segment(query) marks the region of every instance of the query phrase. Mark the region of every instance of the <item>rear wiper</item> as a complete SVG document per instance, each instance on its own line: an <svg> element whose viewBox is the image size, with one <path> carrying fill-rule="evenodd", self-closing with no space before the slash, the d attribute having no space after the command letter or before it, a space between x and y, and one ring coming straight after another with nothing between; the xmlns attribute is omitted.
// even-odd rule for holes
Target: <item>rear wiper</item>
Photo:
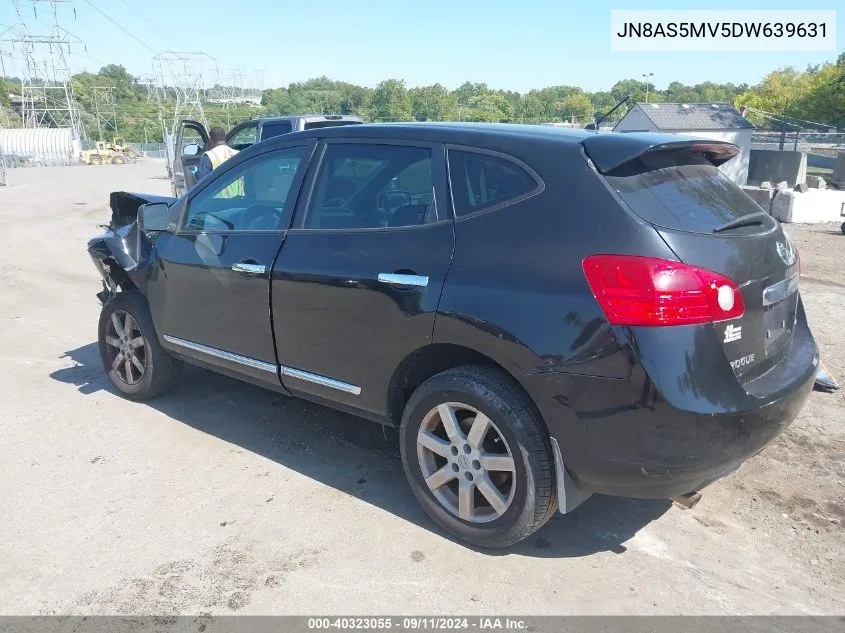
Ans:
<svg viewBox="0 0 845 633"><path fill-rule="evenodd" d="M737 218L722 225L714 229L713 232L716 233L736 228L755 225L762 225L765 218L769 217L769 214L764 211L758 211L753 213Z"/></svg>

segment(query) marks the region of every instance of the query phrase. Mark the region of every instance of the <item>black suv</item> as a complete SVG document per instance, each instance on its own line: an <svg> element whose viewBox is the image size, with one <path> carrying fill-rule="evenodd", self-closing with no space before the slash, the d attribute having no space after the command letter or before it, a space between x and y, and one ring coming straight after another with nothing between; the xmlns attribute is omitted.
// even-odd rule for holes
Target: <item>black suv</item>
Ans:
<svg viewBox="0 0 845 633"><path fill-rule="evenodd" d="M278 137L247 148L175 201L136 194L112 195L114 215L125 225L89 242L88 250L104 279L99 341L104 368L115 387L129 399L158 396L175 384L183 360L283 393L301 396L400 429L402 459L411 489L430 516L444 529L471 544L493 547L516 543L542 526L558 508L567 513L593 493L638 497L669 497L698 491L756 454L794 419L813 385L819 355L798 293L799 261L783 228L716 168L737 154L734 144L671 135L598 133L527 126L476 124L388 124L325 128Z"/></svg>

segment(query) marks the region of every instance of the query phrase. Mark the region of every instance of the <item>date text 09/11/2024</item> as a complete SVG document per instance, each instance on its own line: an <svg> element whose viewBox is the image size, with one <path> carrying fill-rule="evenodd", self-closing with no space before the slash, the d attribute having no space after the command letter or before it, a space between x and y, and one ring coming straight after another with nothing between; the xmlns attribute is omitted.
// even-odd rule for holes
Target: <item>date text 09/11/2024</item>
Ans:
<svg viewBox="0 0 845 633"><path fill-rule="evenodd" d="M434 631L463 630L527 630L528 625L524 620L515 618L481 617L470 618L462 617L405 617L398 619L380 617L376 618L352 617L348 618L308 618L308 630L330 630L334 629L357 630L389 630L393 629L403 631L423 630Z"/></svg>

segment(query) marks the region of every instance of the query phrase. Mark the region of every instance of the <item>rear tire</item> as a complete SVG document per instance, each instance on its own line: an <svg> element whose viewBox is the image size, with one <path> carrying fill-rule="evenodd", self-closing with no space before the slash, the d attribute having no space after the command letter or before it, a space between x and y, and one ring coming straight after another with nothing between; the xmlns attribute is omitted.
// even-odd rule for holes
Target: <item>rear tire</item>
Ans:
<svg viewBox="0 0 845 633"><path fill-rule="evenodd" d="M551 446L545 426L530 401L505 373L487 366L464 366L437 374L421 385L413 394L405 407L400 428L400 444L403 466L413 493L428 515L442 528L463 542L483 548L501 548L519 542L543 526L553 514L557 506Z"/></svg>
<svg viewBox="0 0 845 633"><path fill-rule="evenodd" d="M844 221L840 228L842 233L845 234L845 223Z"/></svg>
<svg viewBox="0 0 845 633"><path fill-rule="evenodd" d="M173 358L159 343L146 299L138 291L120 292L102 308L98 329L99 346L102 363L110 381L124 397L134 400L143 400L161 395L172 389L181 372L183 364L180 360Z"/></svg>

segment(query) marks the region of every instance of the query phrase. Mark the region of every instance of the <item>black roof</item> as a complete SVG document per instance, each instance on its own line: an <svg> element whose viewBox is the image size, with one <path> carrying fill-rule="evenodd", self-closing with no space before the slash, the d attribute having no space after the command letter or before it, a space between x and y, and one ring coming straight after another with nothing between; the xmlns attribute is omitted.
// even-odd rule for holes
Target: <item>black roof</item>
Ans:
<svg viewBox="0 0 845 633"><path fill-rule="evenodd" d="M636 133L597 132L581 129L565 129L535 125L458 122L416 122L412 123L380 123L318 128L276 136L256 144L240 153L240 157L300 138L375 138L384 137L411 141L444 143L493 148L507 152L509 148L525 147L526 140L545 144L582 145L600 171L609 170L645 152L663 148L702 144L702 148L710 154L715 147L736 147L728 143L690 136L652 132Z"/></svg>
<svg viewBox="0 0 845 633"><path fill-rule="evenodd" d="M444 142L473 142L481 139L490 140L522 139L533 138L555 142L576 143L596 133L581 129L563 129L536 125L496 123L464 122L404 122L400 123L368 123L352 126L340 126L314 129L293 133L299 137L326 137L341 136L376 137L384 134L388 129L390 136L398 138ZM280 142L285 139L290 139L292 135L285 135L274 139Z"/></svg>
<svg viewBox="0 0 845 633"><path fill-rule="evenodd" d="M660 131L750 129L754 126L742 116L732 105L725 103L637 103L635 107L639 109Z"/></svg>

